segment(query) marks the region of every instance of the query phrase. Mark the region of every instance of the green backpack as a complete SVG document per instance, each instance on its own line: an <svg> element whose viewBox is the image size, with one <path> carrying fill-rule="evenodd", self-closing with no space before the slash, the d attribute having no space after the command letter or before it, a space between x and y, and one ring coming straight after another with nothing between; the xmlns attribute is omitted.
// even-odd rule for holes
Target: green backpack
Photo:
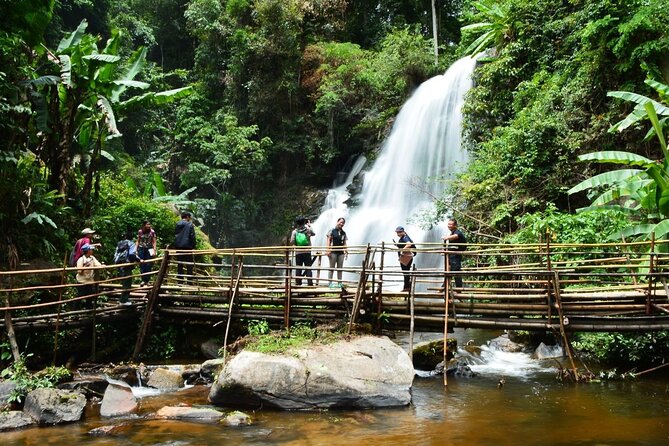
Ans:
<svg viewBox="0 0 669 446"><path fill-rule="evenodd" d="M298 246L309 246L309 238L306 233L298 231L297 231L295 235L295 245Z"/></svg>

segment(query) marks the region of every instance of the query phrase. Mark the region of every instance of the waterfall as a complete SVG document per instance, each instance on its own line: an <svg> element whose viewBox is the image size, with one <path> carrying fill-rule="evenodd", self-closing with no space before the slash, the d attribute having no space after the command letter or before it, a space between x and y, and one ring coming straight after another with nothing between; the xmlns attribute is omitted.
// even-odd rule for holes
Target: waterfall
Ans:
<svg viewBox="0 0 669 446"><path fill-rule="evenodd" d="M420 85L401 109L373 167L364 174L362 191L357 199L359 203L355 208L348 209L344 202L349 198L346 189L347 184L336 186L328 195L328 201L313 226L316 236L313 240L314 245L325 246L325 235L339 217L346 217L345 229L349 238L349 245L377 244L382 241L392 243L396 226L402 225L415 243L439 241L445 230L445 224L436 226L427 231L420 228L413 219L422 212L432 207L433 196L441 196L445 181L451 178L466 165L468 158L466 151L461 148L462 108L464 96L472 85L471 75L476 63L474 58L466 57L453 64L445 74L433 77ZM415 264L420 268L436 268L442 260L440 256L418 256ZM388 257L386 264L397 263L396 258ZM360 263L360 259L350 258L348 262ZM349 175L349 185L355 176ZM355 166L361 168L363 163Z"/></svg>

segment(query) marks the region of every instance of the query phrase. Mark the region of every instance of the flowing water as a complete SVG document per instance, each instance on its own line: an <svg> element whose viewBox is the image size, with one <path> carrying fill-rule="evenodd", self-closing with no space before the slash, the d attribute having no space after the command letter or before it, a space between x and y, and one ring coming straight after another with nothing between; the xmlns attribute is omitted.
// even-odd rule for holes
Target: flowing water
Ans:
<svg viewBox="0 0 669 446"><path fill-rule="evenodd" d="M523 353L505 353L484 347L477 364L471 365L480 375L471 378L449 377L447 388L443 384L443 377L415 378L412 393L412 405L408 407L376 410L337 410L314 412L247 411L254 419L254 426L230 427L218 424L152 419L150 415L163 406L181 404L206 405L208 387L198 386L167 394L143 394L140 413L136 416L118 419L99 419L97 405L92 406L85 421L73 424L0 433L0 446L92 445L97 446L155 445L203 446L208 445L384 445L519 445L527 446L576 445L669 445L669 378L650 374L639 380L580 384L563 384L555 380L555 361L538 361ZM490 331L457 330L454 335L461 345L472 338L478 346L493 335ZM94 437L88 433L91 429L107 425L120 425L115 434ZM407 339L397 339L401 346L407 343ZM424 334L425 339L439 336L434 334ZM498 383L502 377L505 382L501 388Z"/></svg>
<svg viewBox="0 0 669 446"><path fill-rule="evenodd" d="M350 209L344 202L350 198L346 188L364 165L365 158L358 161L346 182L336 185L329 193L321 214L312 226L317 234L313 241L314 245L321 246L325 244L325 235L334 225L338 216L347 218L346 228L350 245L376 244L383 241L390 242L395 235L395 227L402 224L415 243L439 241L445 230L445 225L438 225L429 230L422 229L416 222L421 213L430 210L435 197L440 197L445 183L466 165L468 158L467 153L461 146L462 115L461 110L465 95L472 85L471 75L476 63L474 59L466 57L453 64L444 75L436 76L421 84L401 109L374 165L364 173L362 191L356 200L359 204ZM426 256L425 259L417 259L418 265L424 268L439 267L439 256ZM349 261L358 266L361 259L353 256ZM390 256L385 264L396 263Z"/></svg>

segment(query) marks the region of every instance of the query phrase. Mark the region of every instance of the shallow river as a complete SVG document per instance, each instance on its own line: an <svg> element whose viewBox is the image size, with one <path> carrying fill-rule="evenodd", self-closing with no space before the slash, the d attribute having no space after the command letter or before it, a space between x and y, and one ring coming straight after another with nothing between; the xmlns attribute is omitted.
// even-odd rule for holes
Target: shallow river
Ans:
<svg viewBox="0 0 669 446"><path fill-rule="evenodd" d="M496 352L484 348L482 362L471 367L480 374L474 378L449 377L446 389L442 377L414 379L413 404L406 408L359 411L287 412L265 411L249 412L256 422L253 426L234 428L220 425L149 419L149 415L163 406L184 403L205 406L208 388L196 387L169 394L142 396L140 416L125 419L101 420L95 413L95 408L89 411L86 421L69 425L0 433L0 446L27 445L143 445L227 445L456 445L669 445L669 376L646 375L635 381L577 384L561 384L555 380L554 361L538 362L525 355ZM91 429L110 424L123 424L122 428L112 436L98 437L87 434ZM479 343L481 333L455 333L461 343L472 337ZM497 386L502 377L505 382L503 386Z"/></svg>

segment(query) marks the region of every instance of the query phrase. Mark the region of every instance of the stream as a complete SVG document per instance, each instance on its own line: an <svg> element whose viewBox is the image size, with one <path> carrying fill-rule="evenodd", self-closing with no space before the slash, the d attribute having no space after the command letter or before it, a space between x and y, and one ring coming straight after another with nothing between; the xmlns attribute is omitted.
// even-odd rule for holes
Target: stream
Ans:
<svg viewBox="0 0 669 446"><path fill-rule="evenodd" d="M348 445L352 443L364 445L543 445L669 445L669 375L656 373L645 375L638 380L593 382L585 384L563 383L556 381L556 361L537 361L523 353L506 353L485 347L485 340L496 336L489 331L455 330L460 346L470 340L483 347L481 357L470 365L479 375L472 378L448 376L448 387L443 386L443 377L415 378L412 392L413 402L409 407L377 410L334 410L317 412L245 411L255 419L252 426L232 427L219 424L151 419L151 414L164 406L182 404L207 405L208 386L197 386L170 393L159 393L146 388L136 389L141 402L140 414L127 418L101 419L98 414L99 405L90 405L84 421L72 424L29 429L0 433L0 446L91 445L95 446L150 445L318 445ZM89 430L106 425L121 425L113 434L93 437ZM439 338L437 333L416 336L415 341ZM408 339L400 337L396 341L404 347Z"/></svg>

